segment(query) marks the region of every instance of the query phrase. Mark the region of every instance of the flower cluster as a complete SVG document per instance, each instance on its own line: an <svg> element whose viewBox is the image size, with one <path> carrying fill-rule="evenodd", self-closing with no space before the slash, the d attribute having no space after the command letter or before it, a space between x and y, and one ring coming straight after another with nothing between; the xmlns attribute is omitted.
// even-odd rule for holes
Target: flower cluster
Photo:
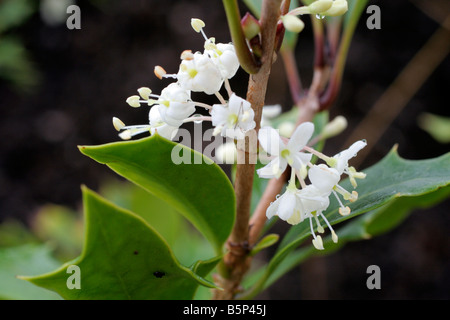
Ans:
<svg viewBox="0 0 450 320"><path fill-rule="evenodd" d="M233 43L216 43L215 38L208 38L203 30L205 23L199 19L191 19L191 26L197 33L201 33L205 40L203 52L193 52L187 49L180 54L181 61L177 74L169 74L160 66L155 67L155 74L159 79L171 78L176 80L163 89L159 95L154 94L150 88L144 87L137 89L139 95L130 96L126 101L131 107L140 107L143 103L151 107L149 114L149 124L126 126L119 118L113 117L113 126L120 132L119 136L123 139L127 140L138 134L149 132L154 135L155 131L161 136L171 140L175 138L179 128L183 123L194 121L211 121L214 127L214 136L219 134L235 139L241 139L245 136L245 132L255 128L254 113L249 102L235 94L231 89L229 81L236 73L240 67ZM216 95L220 103L211 105L191 100L191 92L202 92L208 95ZM209 110L210 116L194 115L197 106ZM219 91L224 85L229 96L226 101Z"/></svg>
<svg viewBox="0 0 450 320"><path fill-rule="evenodd" d="M279 178L289 165L291 169L291 176L286 191L273 202L266 211L266 215L269 219L276 215L281 219L293 225L300 223L308 217L313 238L312 242L316 249L320 250L324 249L321 236L314 233L313 218L317 225L317 231L321 234L324 230L319 220L320 216L329 228L332 235L332 240L336 243L339 239L322 212L327 209L330 203L329 198L332 193L336 198L340 206L339 213L344 216L350 214L350 208L344 205L340 197L351 202L357 201L358 195L356 191L348 191L338 184L343 173L348 175L353 187L357 187L356 179L364 179L366 174L356 171L355 167L349 166L348 161L356 155L366 144L365 140L357 141L347 149L331 157L325 155L308 146L309 141L314 133L314 125L310 122L305 122L297 127L287 142L279 135L278 131L270 127L262 127L257 135L260 145L272 158L268 164L256 171L261 178ZM326 163L311 164L313 154ZM343 126L339 119L333 126ZM306 178L310 180L310 184L306 185ZM298 179L300 188L296 187Z"/></svg>

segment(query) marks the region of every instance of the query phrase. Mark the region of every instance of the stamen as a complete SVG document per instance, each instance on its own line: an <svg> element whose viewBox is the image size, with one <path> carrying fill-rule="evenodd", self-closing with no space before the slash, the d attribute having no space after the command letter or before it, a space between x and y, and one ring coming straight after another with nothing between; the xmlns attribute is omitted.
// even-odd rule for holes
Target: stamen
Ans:
<svg viewBox="0 0 450 320"><path fill-rule="evenodd" d="M312 243L317 250L324 250L323 243L322 239L320 235L316 236L314 232L313 227L312 219L310 216L309 221L310 219L310 225L311 233L313 236L313 238Z"/></svg>
<svg viewBox="0 0 450 320"><path fill-rule="evenodd" d="M312 218L310 215L309 219L310 223L310 230L312 235L315 241L316 237L313 226Z"/></svg>
<svg viewBox="0 0 450 320"><path fill-rule="evenodd" d="M114 128L118 131L121 131L125 126L125 125L119 118L115 117L113 117L113 124Z"/></svg>
<svg viewBox="0 0 450 320"><path fill-rule="evenodd" d="M130 105L132 107L137 108L141 106L140 103L140 97L138 95L134 95L132 96L131 96L126 99L126 103Z"/></svg>
<svg viewBox="0 0 450 320"><path fill-rule="evenodd" d="M192 60L194 59L194 55L191 50L184 50L181 54L180 58L183 60Z"/></svg>
<svg viewBox="0 0 450 320"><path fill-rule="evenodd" d="M134 136L143 133L148 132L150 128L150 125L138 125L134 126L127 126L122 128L122 129L126 129L120 133L119 136L121 138L124 140L128 140L132 138Z"/></svg>
<svg viewBox="0 0 450 320"><path fill-rule="evenodd" d="M334 243L337 243L338 241L338 237L334 230L331 226L331 225L324 215L323 214L321 211L320 215L325 222L328 227L329 228L332 235L332 239Z"/></svg>
<svg viewBox="0 0 450 320"><path fill-rule="evenodd" d="M341 186L337 184L335 186L335 190L344 196L344 200L348 200L352 202L356 201L358 197L358 193L356 191L352 191L352 194Z"/></svg>
<svg viewBox="0 0 450 320"><path fill-rule="evenodd" d="M122 132L119 135L120 138L124 140L130 140L132 136L131 134L131 130L126 130Z"/></svg>
<svg viewBox="0 0 450 320"><path fill-rule="evenodd" d="M145 100L149 100L150 96L152 92L152 90L150 88L146 87L142 87L137 90L140 96Z"/></svg>
<svg viewBox="0 0 450 320"><path fill-rule="evenodd" d="M319 233L323 233L324 232L324 228L322 227L318 218L317 214L314 214L314 216L317 226L317 230Z"/></svg>
<svg viewBox="0 0 450 320"><path fill-rule="evenodd" d="M196 31L198 34L205 26L205 22L200 19L196 18L192 18L191 21L191 25L195 32Z"/></svg>
<svg viewBox="0 0 450 320"><path fill-rule="evenodd" d="M339 211L339 212L342 216L346 216L346 215L350 214L351 211L349 207L348 206L346 207L343 205L335 190L332 190L332 191L338 202L340 206Z"/></svg>
<svg viewBox="0 0 450 320"><path fill-rule="evenodd" d="M154 74L160 79L162 79L167 73L164 68L163 68L160 66L155 66L154 70Z"/></svg>

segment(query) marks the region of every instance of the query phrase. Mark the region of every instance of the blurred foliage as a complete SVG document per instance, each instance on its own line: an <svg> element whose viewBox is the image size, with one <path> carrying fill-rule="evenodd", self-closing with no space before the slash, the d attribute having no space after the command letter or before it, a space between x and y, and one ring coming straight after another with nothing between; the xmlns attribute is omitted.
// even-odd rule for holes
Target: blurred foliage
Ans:
<svg viewBox="0 0 450 320"><path fill-rule="evenodd" d="M446 143L450 143L450 118L429 113L422 113L418 119L418 124L423 130L427 132L437 141L444 144Z"/></svg>
<svg viewBox="0 0 450 320"><path fill-rule="evenodd" d="M23 42L14 30L24 24L33 14L37 10L30 0L5 0L0 3L0 78L4 80L16 89L20 91L28 91L35 87L39 81L39 74L35 67Z"/></svg>

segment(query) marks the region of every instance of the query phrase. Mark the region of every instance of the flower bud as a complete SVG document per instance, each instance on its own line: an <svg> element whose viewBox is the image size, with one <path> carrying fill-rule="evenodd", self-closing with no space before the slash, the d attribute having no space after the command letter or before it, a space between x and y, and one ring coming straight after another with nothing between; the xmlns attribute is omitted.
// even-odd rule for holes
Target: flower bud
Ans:
<svg viewBox="0 0 450 320"><path fill-rule="evenodd" d="M335 0L333 3L331 8L324 12L322 12L323 15L330 16L339 16L345 14L348 10L348 5L347 0Z"/></svg>
<svg viewBox="0 0 450 320"><path fill-rule="evenodd" d="M297 33L301 32L304 28L305 25L304 25L303 21L298 18L297 16L291 15L285 15L281 17L281 19L286 30Z"/></svg>
<svg viewBox="0 0 450 320"><path fill-rule="evenodd" d="M293 122L286 121L286 122L281 123L278 129L281 136L283 136L287 138L290 138L295 129L295 124L291 123Z"/></svg>
<svg viewBox="0 0 450 320"><path fill-rule="evenodd" d="M308 7L311 14L321 14L331 8L333 4L333 0L319 0L310 4Z"/></svg>
<svg viewBox="0 0 450 320"><path fill-rule="evenodd" d="M160 79L162 79L164 75L166 75L167 72L160 66L155 66L154 70L154 74Z"/></svg>
<svg viewBox="0 0 450 320"><path fill-rule="evenodd" d="M336 136L337 135L341 133L346 129L347 125L347 121L345 117L341 116L337 116L330 122L325 126L321 134L322 138L325 139Z"/></svg>
<svg viewBox="0 0 450 320"><path fill-rule="evenodd" d="M247 12L241 21L242 28L246 39L251 39L258 35L260 32L260 25L258 20L252 15L248 12Z"/></svg>

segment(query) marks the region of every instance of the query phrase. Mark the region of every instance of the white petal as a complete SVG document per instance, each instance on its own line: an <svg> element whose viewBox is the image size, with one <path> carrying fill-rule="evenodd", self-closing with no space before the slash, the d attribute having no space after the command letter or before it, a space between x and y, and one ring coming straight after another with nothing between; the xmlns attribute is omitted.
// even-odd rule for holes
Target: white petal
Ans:
<svg viewBox="0 0 450 320"><path fill-rule="evenodd" d="M288 143L288 147L291 152L297 152L301 150L308 142L312 136L314 132L314 124L310 122L305 122L298 126L292 135Z"/></svg>
<svg viewBox="0 0 450 320"><path fill-rule="evenodd" d="M280 202L280 197L273 202L271 203L267 209L266 214L267 219L269 219L273 217L277 213Z"/></svg>
<svg viewBox="0 0 450 320"><path fill-rule="evenodd" d="M301 201L303 209L305 214L309 214L314 211L321 212L327 209L329 205L329 199L328 194L321 191L313 185L311 184L300 190L297 194Z"/></svg>
<svg viewBox="0 0 450 320"><path fill-rule="evenodd" d="M261 146L265 151L271 155L275 156L279 156L281 152L285 147L285 145L281 139L278 131L271 127L264 127L259 130L258 137L259 142Z"/></svg>
<svg viewBox="0 0 450 320"><path fill-rule="evenodd" d="M337 166L335 166L339 173L342 173L344 169L348 166L348 162L351 158L355 157L360 150L364 148L367 144L364 140L359 140L361 141L357 141L351 145L348 149L344 150L338 154L333 157L338 160L336 165Z"/></svg>
<svg viewBox="0 0 450 320"><path fill-rule="evenodd" d="M261 179L262 178L268 179L276 177L275 173L273 172L277 172L279 170L279 161L278 157L269 162L266 166L257 170L257 173ZM278 169L274 169L274 168L278 168Z"/></svg>
<svg viewBox="0 0 450 320"><path fill-rule="evenodd" d="M318 165L314 165L309 171L308 175L311 182L316 188L323 192L331 192L332 188L339 182L340 176L337 170L333 168L330 168L323 164Z"/></svg>
<svg viewBox="0 0 450 320"><path fill-rule="evenodd" d="M278 214L279 218L286 221L287 220L293 215L296 203L296 198L295 193L288 191L287 191L279 198L280 202L278 209Z"/></svg>
<svg viewBox="0 0 450 320"><path fill-rule="evenodd" d="M211 111L212 120L212 124L213 126L224 125L227 121L228 116L229 114L229 110L224 105L214 104Z"/></svg>
<svg viewBox="0 0 450 320"><path fill-rule="evenodd" d="M292 167L296 169L299 169L303 166L301 165L306 165L307 163L311 161L312 155L313 154L309 154L301 152L298 152L293 155L293 157L294 161L292 165Z"/></svg>

